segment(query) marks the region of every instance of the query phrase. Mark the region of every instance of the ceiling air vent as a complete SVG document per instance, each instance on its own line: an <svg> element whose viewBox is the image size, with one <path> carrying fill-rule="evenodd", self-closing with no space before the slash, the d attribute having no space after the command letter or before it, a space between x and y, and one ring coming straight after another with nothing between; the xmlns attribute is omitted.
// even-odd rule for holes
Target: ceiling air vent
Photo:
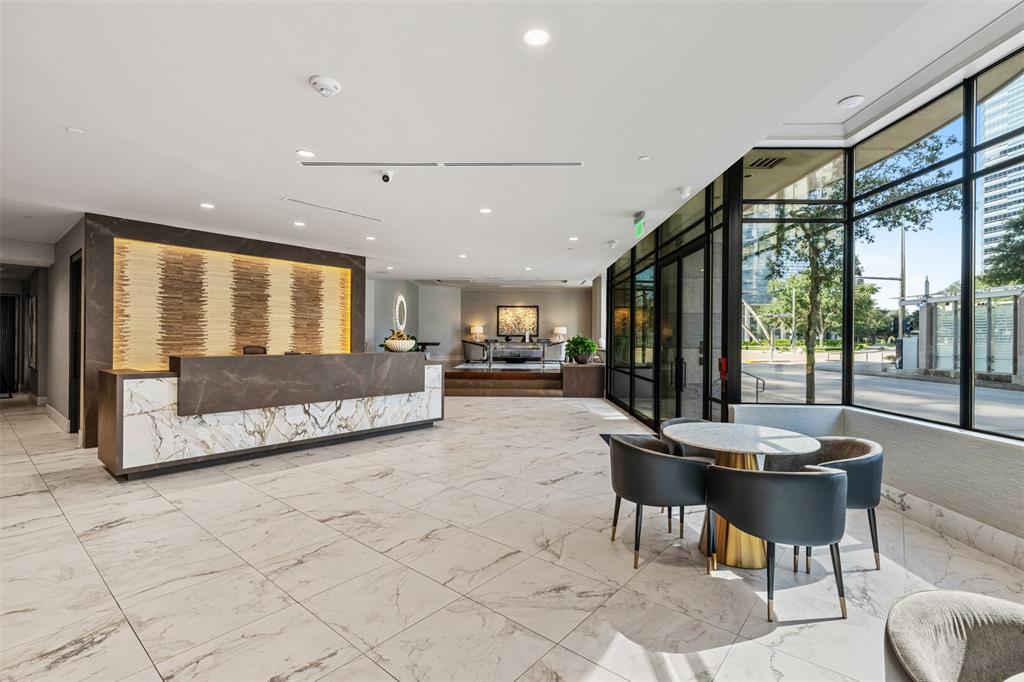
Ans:
<svg viewBox="0 0 1024 682"><path fill-rule="evenodd" d="M747 167L749 168L762 169L772 169L784 161L786 157L758 157L749 163Z"/></svg>

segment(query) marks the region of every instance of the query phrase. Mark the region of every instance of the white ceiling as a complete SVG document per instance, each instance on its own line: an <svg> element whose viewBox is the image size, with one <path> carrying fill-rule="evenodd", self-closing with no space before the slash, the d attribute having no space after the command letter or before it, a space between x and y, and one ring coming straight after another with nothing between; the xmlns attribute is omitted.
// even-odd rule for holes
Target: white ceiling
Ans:
<svg viewBox="0 0 1024 682"><path fill-rule="evenodd" d="M3 2L2 6L2 184L0 237L53 242L85 211L367 255L370 276L443 279L580 280L594 275L632 244L631 213L644 208L653 227L681 204L676 187L704 185L748 149L791 123L842 123L834 101L847 93L879 98L947 50L998 19L1017 2L936 1L928 2L761 2L369 3ZM316 151L318 161L584 161L582 168L514 169L402 168L387 186L373 168L303 168L293 152L301 147ZM340 96L324 100L305 83L315 73L332 75L344 84ZM285 195L382 218L379 223L283 202ZM541 49L525 47L520 35L534 25L549 29L553 41ZM198 207L203 200L217 204L212 212Z"/></svg>

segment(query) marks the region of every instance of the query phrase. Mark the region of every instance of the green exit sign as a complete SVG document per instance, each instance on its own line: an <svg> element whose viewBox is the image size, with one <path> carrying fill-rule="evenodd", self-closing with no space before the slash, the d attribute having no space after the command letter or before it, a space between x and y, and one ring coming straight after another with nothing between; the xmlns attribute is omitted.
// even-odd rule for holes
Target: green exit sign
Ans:
<svg viewBox="0 0 1024 682"><path fill-rule="evenodd" d="M639 237L643 235L645 228L645 211L639 211L633 215L634 225L634 233L635 237Z"/></svg>

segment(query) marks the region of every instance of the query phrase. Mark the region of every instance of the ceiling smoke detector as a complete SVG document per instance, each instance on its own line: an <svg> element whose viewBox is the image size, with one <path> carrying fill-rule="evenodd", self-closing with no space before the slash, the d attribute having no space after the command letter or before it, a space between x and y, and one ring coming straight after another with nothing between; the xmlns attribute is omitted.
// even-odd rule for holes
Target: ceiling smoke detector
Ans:
<svg viewBox="0 0 1024 682"><path fill-rule="evenodd" d="M309 85L323 97L328 98L335 96L340 92L341 88L340 82L333 78L321 75L313 75L308 80Z"/></svg>

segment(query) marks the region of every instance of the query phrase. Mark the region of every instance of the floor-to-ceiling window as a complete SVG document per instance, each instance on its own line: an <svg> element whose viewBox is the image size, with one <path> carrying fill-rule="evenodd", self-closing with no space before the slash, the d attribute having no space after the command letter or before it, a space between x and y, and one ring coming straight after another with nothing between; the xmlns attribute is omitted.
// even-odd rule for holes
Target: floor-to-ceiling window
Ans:
<svg viewBox="0 0 1024 682"><path fill-rule="evenodd" d="M752 150L727 173L692 198L608 270L613 343L608 395L649 422L688 412L686 395L701 408L692 413L720 419L728 402L841 403L1024 439L1024 54L1022 50L849 148L763 148ZM691 371L696 362L700 393L695 393ZM724 358L723 349L732 343L738 358Z"/></svg>
<svg viewBox="0 0 1024 682"><path fill-rule="evenodd" d="M842 357L845 175L843 149L757 149L744 156L743 208L742 369L743 401L753 402L840 403L842 396Z"/></svg>

